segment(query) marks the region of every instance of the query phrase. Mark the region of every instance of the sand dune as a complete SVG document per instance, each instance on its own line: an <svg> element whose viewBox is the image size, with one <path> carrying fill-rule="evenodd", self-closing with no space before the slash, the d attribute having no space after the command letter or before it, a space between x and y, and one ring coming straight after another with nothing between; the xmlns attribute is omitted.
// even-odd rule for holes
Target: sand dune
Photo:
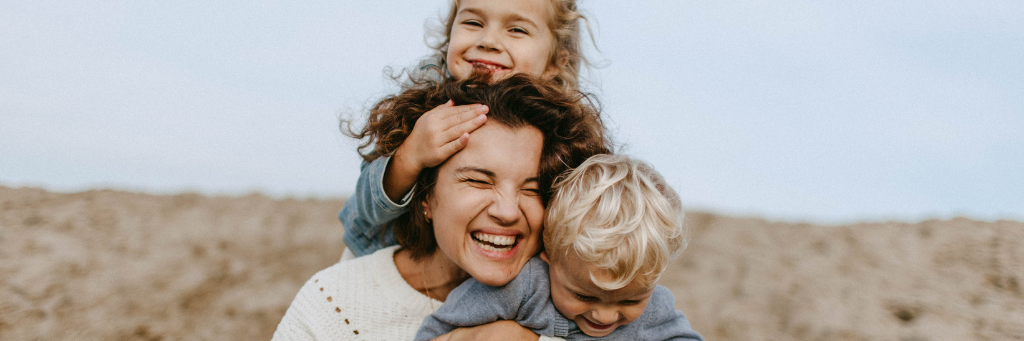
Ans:
<svg viewBox="0 0 1024 341"><path fill-rule="evenodd" d="M268 339L300 285L312 274L338 260L342 249L342 229L335 217L341 200L275 200L259 195L239 197L208 197L192 194L161 196L104 190L65 194L29 188L0 188L0 340L127 340ZM690 248L674 263L662 282L675 292L678 305L708 340L1024 340L1024 223L1007 221L990 223L959 219L912 224L892 223L834 226L783 224L691 212L689 216L694 233Z"/></svg>

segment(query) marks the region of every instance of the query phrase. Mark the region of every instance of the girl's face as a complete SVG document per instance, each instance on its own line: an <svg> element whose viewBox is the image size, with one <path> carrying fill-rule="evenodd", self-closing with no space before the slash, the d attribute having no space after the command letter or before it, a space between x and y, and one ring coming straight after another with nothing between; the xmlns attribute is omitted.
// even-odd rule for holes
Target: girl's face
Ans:
<svg viewBox="0 0 1024 341"><path fill-rule="evenodd" d="M425 214L433 221L433 228L439 250L456 265L483 284L497 286L506 284L516 276L528 260L539 251L542 220L544 209L538 191L537 175L541 155L543 136L535 127L511 128L496 122L488 122L471 134L469 144L440 166L436 182L432 192L424 203Z"/></svg>
<svg viewBox="0 0 1024 341"><path fill-rule="evenodd" d="M449 72L455 79L460 80L467 78L475 67L490 72L494 75L493 79L500 79L516 73L523 73L544 78L552 78L558 73L558 66L550 62L554 53L555 40L548 23L553 14L549 0L462 0L459 5L451 32L446 58Z"/></svg>

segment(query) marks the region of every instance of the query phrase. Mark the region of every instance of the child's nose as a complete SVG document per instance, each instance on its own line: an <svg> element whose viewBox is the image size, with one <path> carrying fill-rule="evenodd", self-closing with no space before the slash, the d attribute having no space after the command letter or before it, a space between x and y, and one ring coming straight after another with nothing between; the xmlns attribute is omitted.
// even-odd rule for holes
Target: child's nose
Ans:
<svg viewBox="0 0 1024 341"><path fill-rule="evenodd" d="M600 308L592 310L592 317L595 322L601 324L611 324L615 322L619 319L619 315L617 310L605 307Z"/></svg>
<svg viewBox="0 0 1024 341"><path fill-rule="evenodd" d="M481 49L488 50L500 50L499 36L497 35L500 33L493 29L486 29L481 33L479 38L477 42L477 47Z"/></svg>

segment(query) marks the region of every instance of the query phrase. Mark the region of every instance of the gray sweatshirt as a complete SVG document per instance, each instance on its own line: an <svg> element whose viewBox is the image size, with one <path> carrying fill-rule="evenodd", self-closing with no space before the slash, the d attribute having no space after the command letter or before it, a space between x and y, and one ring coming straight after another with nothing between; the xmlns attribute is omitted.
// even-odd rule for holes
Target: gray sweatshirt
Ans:
<svg viewBox="0 0 1024 341"><path fill-rule="evenodd" d="M517 277L504 286L498 287L487 286L471 278L467 280L449 294L444 304L435 312L426 318L417 333L415 340L425 341L447 333L457 328L481 325L499 320L513 320L540 335L563 338L569 340L703 340L702 336L693 330L683 313L674 309L675 301L673 295L667 288L657 285L643 314L630 324L619 327L609 335L599 338L590 337L582 332L573 321L561 315L556 309L550 298L550 284L548 263L534 256L524 267Z"/></svg>

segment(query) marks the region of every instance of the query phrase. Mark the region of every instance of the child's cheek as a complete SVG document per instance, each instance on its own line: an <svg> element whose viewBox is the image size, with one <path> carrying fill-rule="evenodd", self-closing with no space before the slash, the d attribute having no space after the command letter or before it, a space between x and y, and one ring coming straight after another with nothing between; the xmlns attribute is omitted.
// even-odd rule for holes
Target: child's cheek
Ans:
<svg viewBox="0 0 1024 341"><path fill-rule="evenodd" d="M620 311L623 313L623 317L628 321L623 324L631 323L640 317L646 309L649 302L649 300L641 304L623 307Z"/></svg>
<svg viewBox="0 0 1024 341"><path fill-rule="evenodd" d="M563 289L559 290L552 290L552 302L560 313L564 316L571 319L575 316L580 314L580 302L572 298L572 296Z"/></svg>

